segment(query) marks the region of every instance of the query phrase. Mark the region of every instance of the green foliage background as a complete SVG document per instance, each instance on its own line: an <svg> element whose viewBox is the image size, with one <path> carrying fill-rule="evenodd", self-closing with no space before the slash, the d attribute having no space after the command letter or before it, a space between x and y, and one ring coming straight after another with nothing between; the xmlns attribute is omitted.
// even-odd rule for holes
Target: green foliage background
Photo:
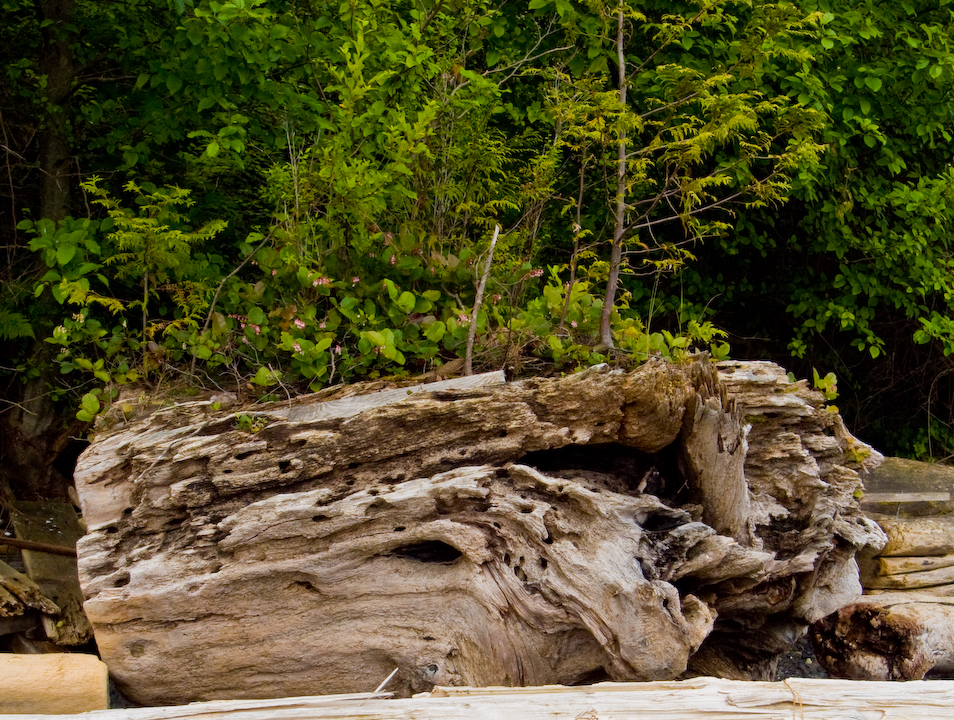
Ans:
<svg viewBox="0 0 954 720"><path fill-rule="evenodd" d="M951 8L947 2L700 0L531 0L527 3L457 0L282 2L275 0L0 0L6 23L0 26L1 233L5 252L0 313L5 403L21 403L39 387L59 399L63 416L91 420L122 384L146 380L243 390L269 397L385 374L419 375L463 354L470 323L477 323L476 364L482 368L549 363L564 372L597 361L681 355L694 350L776 360L803 377L839 376L839 406L853 429L888 452L942 457L952 453L954 318L950 225L954 215L951 98L954 75ZM496 224L502 228L482 309L473 317L478 275ZM611 344L600 336L601 313L612 301Z"/></svg>

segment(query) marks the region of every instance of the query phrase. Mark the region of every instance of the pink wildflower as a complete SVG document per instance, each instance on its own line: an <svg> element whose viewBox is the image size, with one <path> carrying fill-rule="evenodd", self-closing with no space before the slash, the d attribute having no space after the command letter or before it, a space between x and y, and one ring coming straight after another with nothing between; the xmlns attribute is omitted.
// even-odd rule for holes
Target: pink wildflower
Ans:
<svg viewBox="0 0 954 720"><path fill-rule="evenodd" d="M271 272L272 277L273 276L277 275L277 269L273 269Z"/></svg>
<svg viewBox="0 0 954 720"><path fill-rule="evenodd" d="M297 342L293 344L293 349L295 353L301 353L301 349L300 345Z"/></svg>
<svg viewBox="0 0 954 720"><path fill-rule="evenodd" d="M390 259L390 263L392 266L396 264L396 256L392 255Z"/></svg>
<svg viewBox="0 0 954 720"><path fill-rule="evenodd" d="M358 284L360 282L360 278L358 276L354 276L352 279L352 283L354 284Z"/></svg>
<svg viewBox="0 0 954 720"><path fill-rule="evenodd" d="M324 321L320 321L318 325L319 329L325 329L326 325L326 322Z"/></svg>
<svg viewBox="0 0 954 720"><path fill-rule="evenodd" d="M577 323L575 320L571 320L571 327L575 328L577 327Z"/></svg>
<svg viewBox="0 0 954 720"><path fill-rule="evenodd" d="M342 349L341 345L336 345L334 349L335 354L340 355L341 355Z"/></svg>
<svg viewBox="0 0 954 720"><path fill-rule="evenodd" d="M299 329L305 329L305 322L297 318L294 321L295 326Z"/></svg>
<svg viewBox="0 0 954 720"><path fill-rule="evenodd" d="M529 272L528 275L529 278L534 278L541 277L543 274L543 269L534 269Z"/></svg>

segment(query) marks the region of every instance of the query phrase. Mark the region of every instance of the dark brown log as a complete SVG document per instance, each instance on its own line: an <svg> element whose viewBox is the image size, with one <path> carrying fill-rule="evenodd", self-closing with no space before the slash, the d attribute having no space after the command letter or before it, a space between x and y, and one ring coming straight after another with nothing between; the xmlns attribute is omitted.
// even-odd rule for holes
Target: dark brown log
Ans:
<svg viewBox="0 0 954 720"><path fill-rule="evenodd" d="M903 516L926 517L954 513L954 467L899 458L889 457L865 481L865 492L862 501L862 509L867 512L890 516Z"/></svg>
<svg viewBox="0 0 954 720"><path fill-rule="evenodd" d="M388 688L401 696L442 685L507 685L674 678L714 654L726 658L724 672L759 676L806 626L859 595L855 552L881 546L885 536L858 510L859 473L878 463L878 454L852 438L816 393L768 363L731 363L719 369L702 360L684 366L655 362L629 373L600 368L567 377L504 383L497 375L321 404L310 398L241 410L217 411L208 401L174 406L101 434L80 460L75 478L90 533L78 543L80 572L99 648L126 695L143 703L371 690L397 666L400 670Z"/></svg>
<svg viewBox="0 0 954 720"><path fill-rule="evenodd" d="M29 550L76 558L76 548L36 542L7 537L2 537L0 540L0 547L5 546L13 548Z"/></svg>

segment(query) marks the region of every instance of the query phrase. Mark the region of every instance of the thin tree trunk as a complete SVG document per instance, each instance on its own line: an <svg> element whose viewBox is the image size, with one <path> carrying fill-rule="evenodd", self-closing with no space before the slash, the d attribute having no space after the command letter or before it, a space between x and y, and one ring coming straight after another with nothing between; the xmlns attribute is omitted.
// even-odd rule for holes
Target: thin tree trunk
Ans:
<svg viewBox="0 0 954 720"><path fill-rule="evenodd" d="M482 274L479 281L469 330L465 353L465 360L463 374L468 376L473 374L473 348L475 341L479 313L487 280L491 267L496 243L501 229L498 223L495 228Z"/></svg>
<svg viewBox="0 0 954 720"><path fill-rule="evenodd" d="M612 349L614 344L611 321L618 285L620 267L622 259L622 243L625 226L626 204L626 132L624 127L620 132L618 147L616 207L613 240L610 261L610 271L601 316L600 330L601 344ZM618 14L617 46L619 97L621 108L625 108L627 96L626 66L624 48L624 15L621 7Z"/></svg>
<svg viewBox="0 0 954 720"><path fill-rule="evenodd" d="M558 326L562 330L568 314L572 294L576 279L576 274L579 250L579 242L582 231L582 208L584 188L586 161L586 150L584 146L580 172L580 179L576 212L576 219L574 231L574 245L570 263L570 275L567 287L564 305Z"/></svg>
<svg viewBox="0 0 954 720"><path fill-rule="evenodd" d="M44 96L47 111L39 139L39 168L41 172L40 217L59 222L68 215L70 190L70 168L73 156L69 135L69 119L66 113L66 106L72 93L75 76L68 26L73 20L75 0L41 0L37 5L38 13L46 25L43 30L43 47L39 65L40 74L46 77Z"/></svg>

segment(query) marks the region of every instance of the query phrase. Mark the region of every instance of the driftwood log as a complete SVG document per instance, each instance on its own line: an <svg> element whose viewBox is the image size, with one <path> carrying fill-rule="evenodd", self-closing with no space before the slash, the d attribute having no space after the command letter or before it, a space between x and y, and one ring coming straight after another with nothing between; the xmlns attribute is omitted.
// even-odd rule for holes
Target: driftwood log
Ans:
<svg viewBox="0 0 954 720"><path fill-rule="evenodd" d="M212 717L221 720L485 720L489 718L520 718L524 720L590 720L633 718L647 720L829 720L954 720L954 681L896 683L793 679L782 682L743 682L712 678L696 678L678 682L606 683L583 687L471 688L435 688L432 692L409 699L383 699L370 693L263 700L211 701L173 708L120 709L85 713L82 720L207 720ZM62 720L62 716L30 714L26 715L0 715L0 720Z"/></svg>
<svg viewBox="0 0 954 720"><path fill-rule="evenodd" d="M902 458L888 457L865 481L865 492L861 502L862 510L869 514L879 514L883 516L931 517L954 513L954 466L922 462Z"/></svg>
<svg viewBox="0 0 954 720"><path fill-rule="evenodd" d="M77 545L80 575L99 650L124 694L142 704L365 691L399 668L388 688L403 696L439 685L523 685L671 679L687 673L763 679L806 627L860 595L855 553L884 543L884 535L858 510L859 476L881 458L850 435L818 394L768 363L712 364L701 359L683 366L655 362L629 373L598 368L567 377L505 383L498 374L327 402L309 398L236 411L207 401L176 405L102 433L80 459L75 478L89 532Z"/></svg>

